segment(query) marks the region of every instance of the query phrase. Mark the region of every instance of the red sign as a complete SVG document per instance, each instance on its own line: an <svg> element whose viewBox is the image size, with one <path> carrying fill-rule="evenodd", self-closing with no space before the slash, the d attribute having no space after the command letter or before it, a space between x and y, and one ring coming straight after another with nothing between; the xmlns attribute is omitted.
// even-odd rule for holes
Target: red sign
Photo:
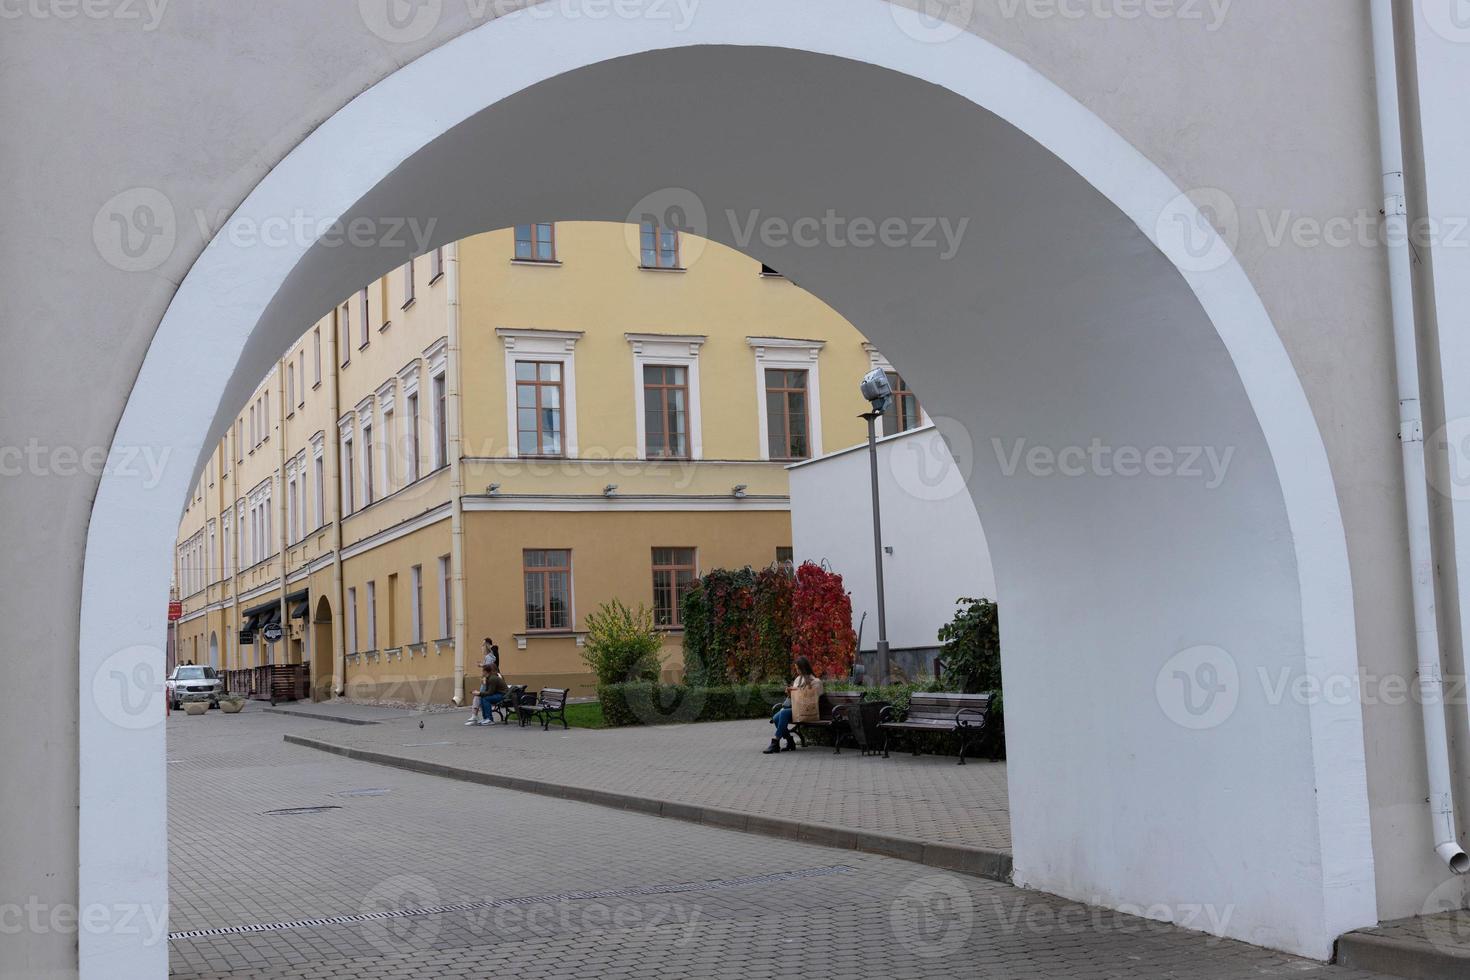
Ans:
<svg viewBox="0 0 1470 980"><path fill-rule="evenodd" d="M182 602L174 600L169 602L168 611L168 622L174 622L182 619Z"/></svg>

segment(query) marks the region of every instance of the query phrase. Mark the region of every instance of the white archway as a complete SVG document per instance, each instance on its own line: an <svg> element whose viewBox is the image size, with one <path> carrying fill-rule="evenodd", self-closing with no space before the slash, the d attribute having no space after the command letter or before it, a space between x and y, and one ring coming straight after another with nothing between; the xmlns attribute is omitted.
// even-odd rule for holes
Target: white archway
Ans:
<svg viewBox="0 0 1470 980"><path fill-rule="evenodd" d="M894 9L879 0L707 0L692 23L515 15L485 25L407 66L344 107L282 161L239 208L231 227L262 227L283 217L439 216L433 243L535 217L624 219L646 193L689 185L708 210L709 236L770 259L854 321L972 438L970 485L985 514L1007 616L1007 687L1017 881L1102 905L1234 906L1229 935L1322 958L1337 934L1376 920L1360 710L1356 703L1272 704L1254 691L1216 728L1175 725L1155 700L1156 677L1174 652L1223 647L1240 673L1278 664L1318 679L1357 673L1346 543L1325 451L1297 377L1251 284L1177 186L1092 114L1017 59L972 35L930 45L896 27ZM213 240L181 286L158 330L114 440L202 448L287 339L352 287L403 261L407 250L245 245L224 234ZM163 729L154 718L106 708L81 716L81 906L166 902ZM157 492L104 475L89 531L81 629L81 687L90 698L99 674L162 662L162 631L150 614L168 583L168 546L192 473L173 469ZM722 213L806 214L840 206L842 214L875 218L966 214L981 223L962 253L943 266L926 254L748 243ZM987 439L1055 447L1087 444L1090 433L1127 448L1214 446L1237 459L1231 482L1211 488L1184 480L1127 483L1092 472L1071 480L1011 469ZM83 975L165 975L167 950L132 936L80 936ZM633 94L667 130L660 160L618 151L652 122L626 110ZM529 134L549 148L544 164L518 171L505 149ZM1271 832L1250 832L1266 795L1275 807ZM779 97L784 92L821 91L819 106ZM578 141L608 151L579 159L567 149ZM674 75L682 85L671 101L657 81ZM196 382L182 388L168 379L185 370ZM780 132L768 147L750 137Z"/></svg>

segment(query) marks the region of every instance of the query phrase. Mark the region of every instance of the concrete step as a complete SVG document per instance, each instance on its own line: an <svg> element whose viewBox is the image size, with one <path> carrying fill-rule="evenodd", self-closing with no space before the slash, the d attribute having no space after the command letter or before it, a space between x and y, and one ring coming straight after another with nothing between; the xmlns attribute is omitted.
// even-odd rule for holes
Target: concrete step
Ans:
<svg viewBox="0 0 1470 980"><path fill-rule="evenodd" d="M1340 966L1415 980L1470 980L1470 910L1460 910L1384 923L1374 929L1356 931L1340 937L1337 943L1337 961Z"/></svg>

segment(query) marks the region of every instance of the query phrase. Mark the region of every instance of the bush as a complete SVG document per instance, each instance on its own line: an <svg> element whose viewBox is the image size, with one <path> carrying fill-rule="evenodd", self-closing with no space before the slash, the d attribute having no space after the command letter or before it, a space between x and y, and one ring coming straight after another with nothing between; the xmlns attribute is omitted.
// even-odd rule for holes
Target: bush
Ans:
<svg viewBox="0 0 1470 980"><path fill-rule="evenodd" d="M811 562L805 562L796 571L793 599L793 623L792 656L807 656L817 676L827 678L850 676L856 654L857 636L852 627L852 612L850 595L844 590L842 576Z"/></svg>
<svg viewBox="0 0 1470 980"><path fill-rule="evenodd" d="M599 686L632 681L658 681L661 667L659 657L661 642L653 624L653 613L642 605L633 610L619 600L615 599L602 605L586 618L588 635L581 654L588 667L597 675Z"/></svg>
<svg viewBox="0 0 1470 980"><path fill-rule="evenodd" d="M958 602L959 609L952 621L938 630L938 638L942 645L942 679L950 690L968 693L993 693L998 696L1002 690L1002 680L997 605L989 599L961 598Z"/></svg>
<svg viewBox="0 0 1470 980"><path fill-rule="evenodd" d="M724 685L714 686L668 685L643 682L604 684L598 690L604 721L608 728L650 724L669 724L763 718L770 717L772 705L785 698L784 686L766 685Z"/></svg>

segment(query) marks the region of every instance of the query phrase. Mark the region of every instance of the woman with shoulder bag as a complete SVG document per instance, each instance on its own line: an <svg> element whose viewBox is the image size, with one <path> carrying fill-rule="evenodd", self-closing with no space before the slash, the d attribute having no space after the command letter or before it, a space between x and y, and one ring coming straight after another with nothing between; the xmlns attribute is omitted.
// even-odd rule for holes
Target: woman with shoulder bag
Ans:
<svg viewBox="0 0 1470 980"><path fill-rule="evenodd" d="M787 705L781 708L771 720L776 727L776 734L762 754L775 754L781 752L783 741L787 751L796 749L795 741L789 730L791 722L813 722L819 720L819 703L823 688L821 679L815 676L811 663L807 657L801 656L796 659L797 676L787 688L788 698Z"/></svg>

